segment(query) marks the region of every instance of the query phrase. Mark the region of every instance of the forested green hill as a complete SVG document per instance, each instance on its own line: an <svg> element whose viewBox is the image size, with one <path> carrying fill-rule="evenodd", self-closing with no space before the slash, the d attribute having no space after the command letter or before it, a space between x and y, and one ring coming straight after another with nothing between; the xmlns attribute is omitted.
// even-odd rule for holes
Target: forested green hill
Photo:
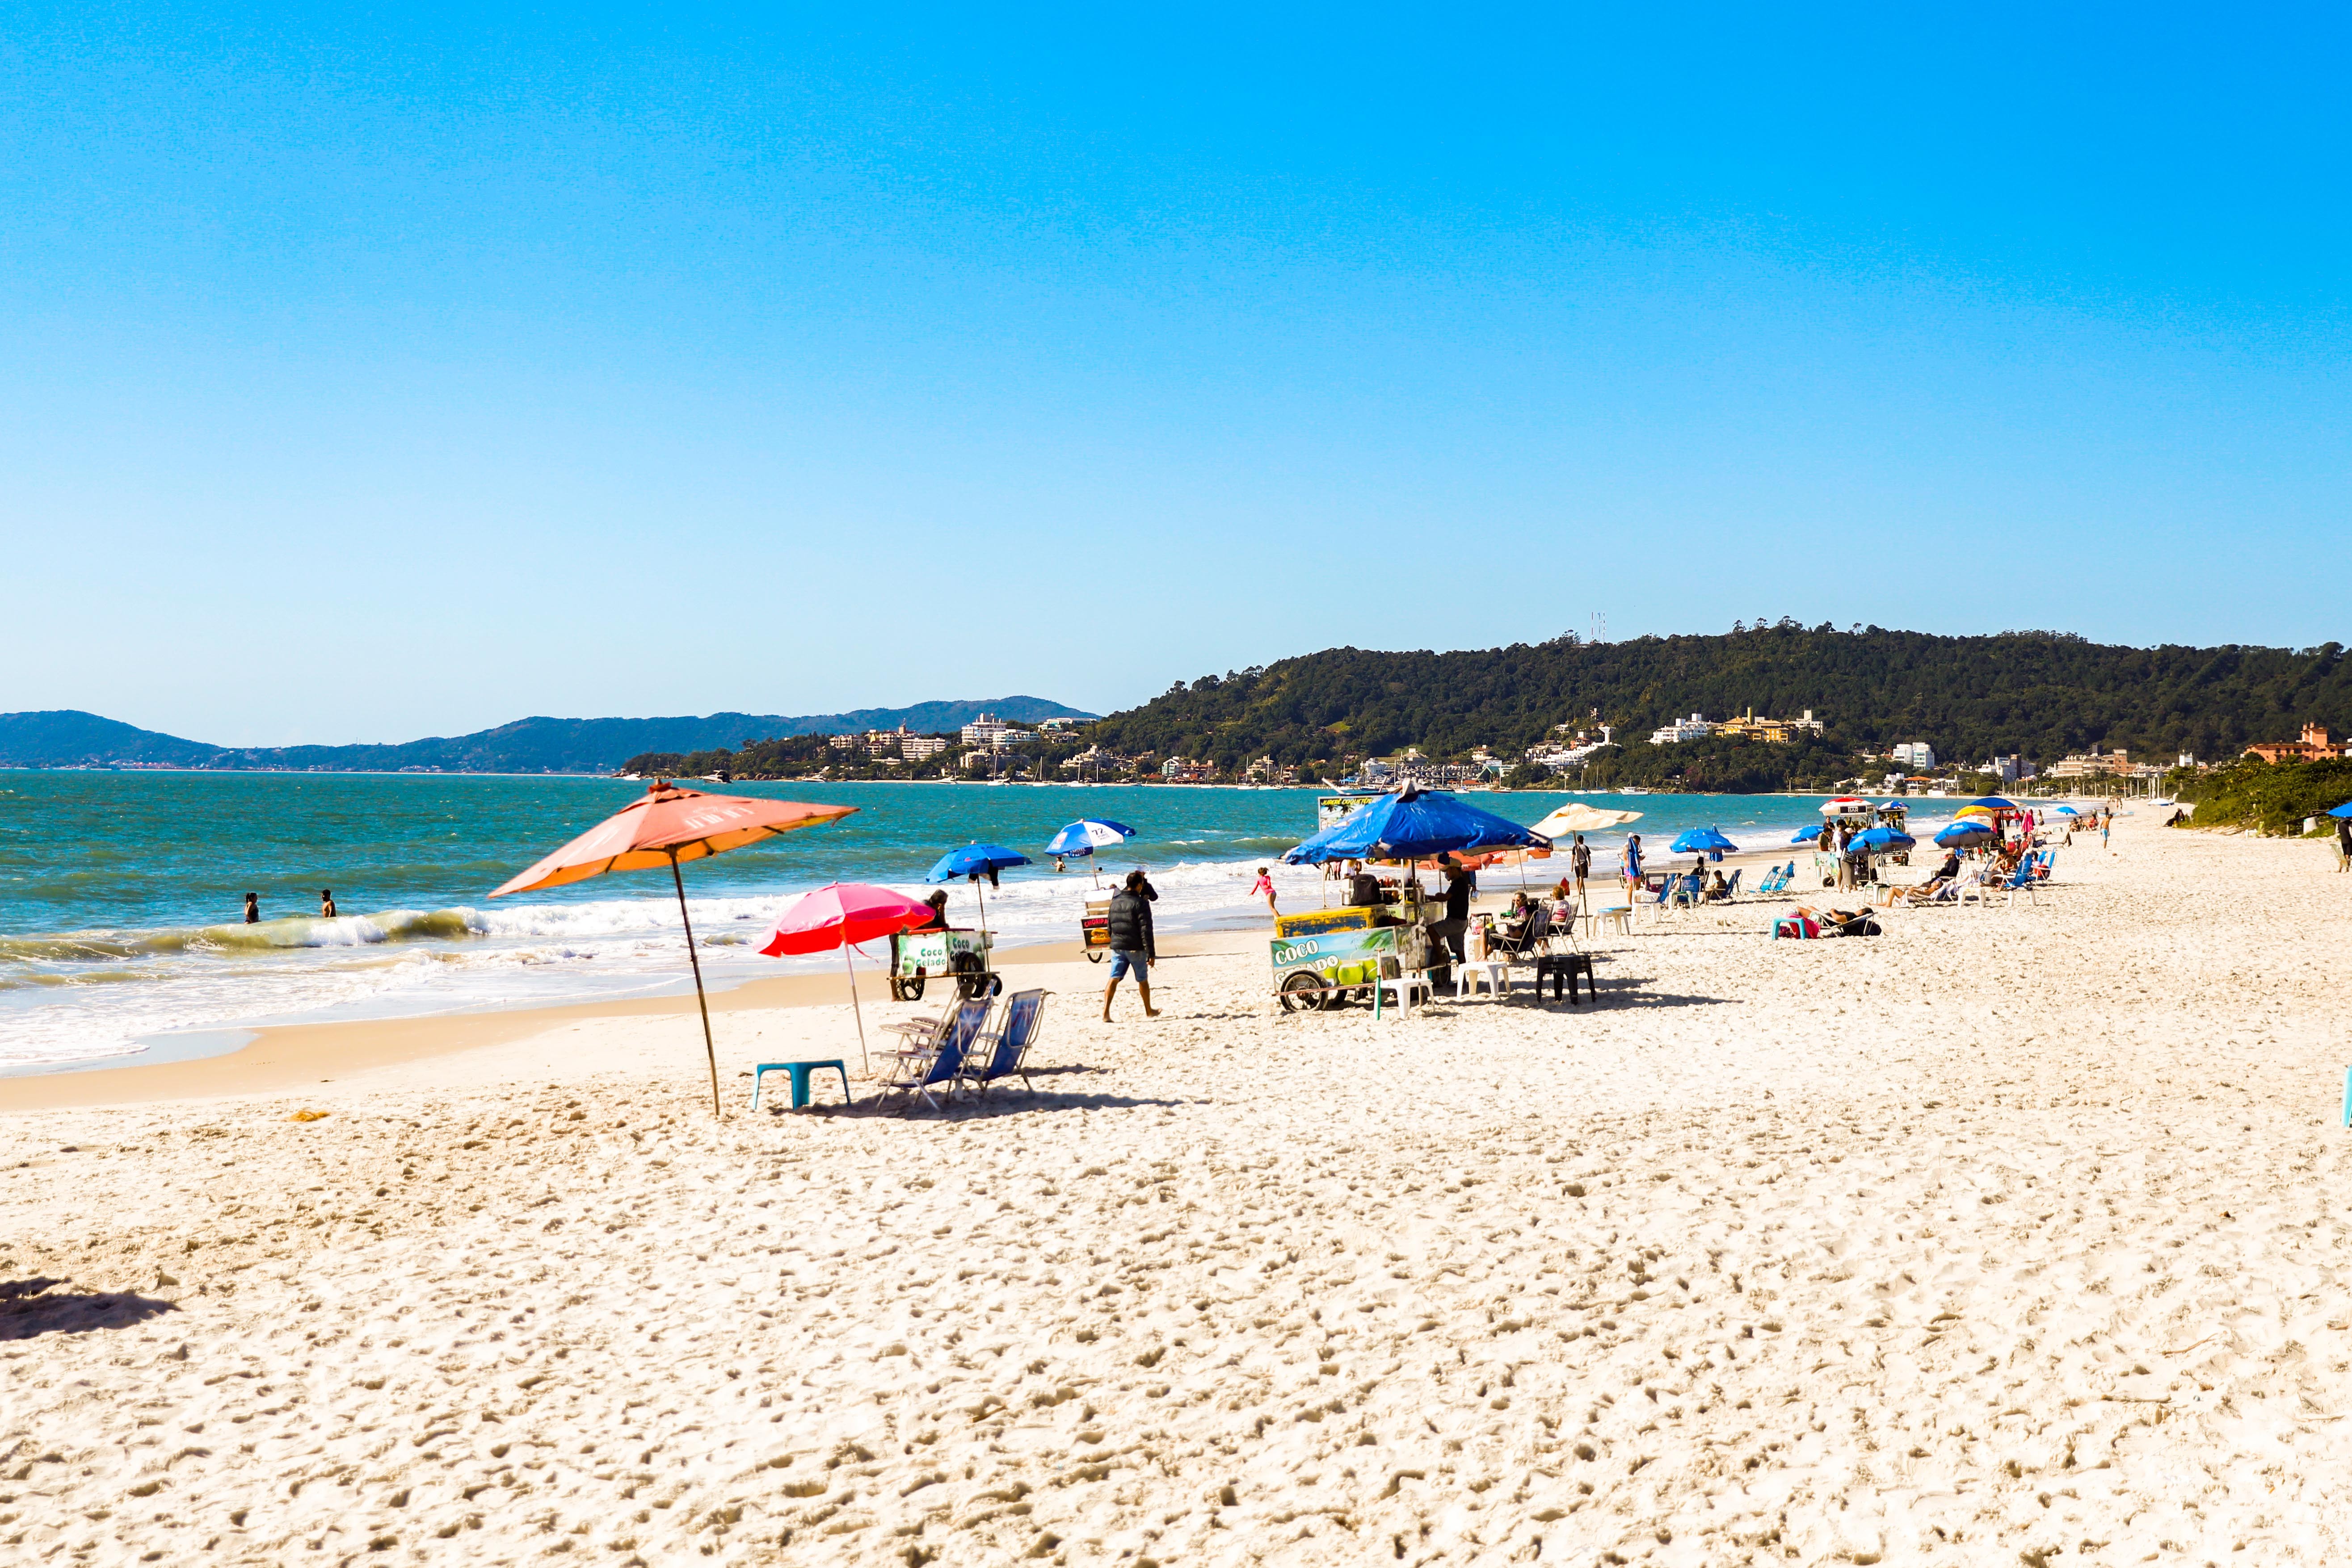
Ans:
<svg viewBox="0 0 2352 1568"><path fill-rule="evenodd" d="M1572 637L1540 645L1449 653L1333 649L1172 688L1158 699L1091 725L1088 737L1119 752L1204 758L1232 768L1265 753L1284 763L1329 763L1417 745L1433 755L1454 755L1481 742L1507 754L1540 742L1557 723L1607 721L1638 749L1651 729L1695 710L1717 720L1752 708L1759 715L1792 716L1809 707L1829 725L1829 740L1848 750L1925 740L1942 756L1971 761L2014 752L2043 763L2095 746L2168 763L2179 750L2219 760L2254 740L2292 738L2307 720L2352 730L2352 679L2337 643L2313 649L2104 646L2067 634L2029 632L1962 638L1873 628L1848 632L1784 624L1727 634L1584 644Z"/></svg>

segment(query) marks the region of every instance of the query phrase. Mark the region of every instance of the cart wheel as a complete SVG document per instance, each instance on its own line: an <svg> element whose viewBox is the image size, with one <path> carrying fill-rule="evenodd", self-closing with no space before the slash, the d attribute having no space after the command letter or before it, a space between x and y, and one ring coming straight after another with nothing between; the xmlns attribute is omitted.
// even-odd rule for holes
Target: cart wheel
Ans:
<svg viewBox="0 0 2352 1568"><path fill-rule="evenodd" d="M1089 963L1100 963L1103 960L1103 954L1100 950L1089 948L1084 955Z"/></svg>
<svg viewBox="0 0 2352 1568"><path fill-rule="evenodd" d="M968 1001L984 994L988 977L983 974L979 955L970 952L958 952L950 958L950 972L955 982L960 998Z"/></svg>
<svg viewBox="0 0 2352 1568"><path fill-rule="evenodd" d="M992 997L1002 994L1003 984L1001 974L991 973L990 977L989 994Z"/></svg>
<svg viewBox="0 0 2352 1568"><path fill-rule="evenodd" d="M894 980L896 993L900 1000L908 1002L919 1001L923 995L926 984L925 973L919 968L914 975Z"/></svg>
<svg viewBox="0 0 2352 1568"><path fill-rule="evenodd" d="M1277 994L1284 1011L1320 1011L1324 1005L1324 989L1319 976L1310 972L1302 971L1286 977Z"/></svg>

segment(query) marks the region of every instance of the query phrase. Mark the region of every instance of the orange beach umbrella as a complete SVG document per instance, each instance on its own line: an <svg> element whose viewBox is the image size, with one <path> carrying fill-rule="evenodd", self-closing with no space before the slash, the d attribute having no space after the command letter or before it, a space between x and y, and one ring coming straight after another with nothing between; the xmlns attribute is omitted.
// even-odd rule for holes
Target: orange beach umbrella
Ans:
<svg viewBox="0 0 2352 1568"><path fill-rule="evenodd" d="M656 779L644 796L545 857L494 890L489 898L564 885L614 871L667 867L672 871L700 1008L715 1113L722 1115L708 1007L678 866L683 861L709 857L801 828L836 821L858 808L708 794Z"/></svg>

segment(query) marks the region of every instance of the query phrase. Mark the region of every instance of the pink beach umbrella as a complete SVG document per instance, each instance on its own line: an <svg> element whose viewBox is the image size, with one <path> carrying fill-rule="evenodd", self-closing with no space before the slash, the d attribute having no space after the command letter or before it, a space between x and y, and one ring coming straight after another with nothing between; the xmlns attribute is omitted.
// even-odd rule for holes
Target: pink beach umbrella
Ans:
<svg viewBox="0 0 2352 1568"><path fill-rule="evenodd" d="M784 910L761 952L765 956L811 953L840 948L847 972L865 1071L871 1075L850 952L853 944L921 926L933 918L931 906L874 885L833 883L801 897Z"/></svg>

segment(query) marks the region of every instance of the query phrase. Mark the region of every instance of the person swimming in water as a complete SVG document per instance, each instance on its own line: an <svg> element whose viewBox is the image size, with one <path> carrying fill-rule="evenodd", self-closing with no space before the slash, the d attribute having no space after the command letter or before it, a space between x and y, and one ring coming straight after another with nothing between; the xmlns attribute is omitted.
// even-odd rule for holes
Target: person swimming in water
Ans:
<svg viewBox="0 0 2352 1568"><path fill-rule="evenodd" d="M320 895L320 917L323 919L338 919L338 912L334 899L331 889L321 889Z"/></svg>
<svg viewBox="0 0 2352 1568"><path fill-rule="evenodd" d="M244 924L260 923L261 918L258 906L258 894L254 892L249 892L245 895Z"/></svg>

